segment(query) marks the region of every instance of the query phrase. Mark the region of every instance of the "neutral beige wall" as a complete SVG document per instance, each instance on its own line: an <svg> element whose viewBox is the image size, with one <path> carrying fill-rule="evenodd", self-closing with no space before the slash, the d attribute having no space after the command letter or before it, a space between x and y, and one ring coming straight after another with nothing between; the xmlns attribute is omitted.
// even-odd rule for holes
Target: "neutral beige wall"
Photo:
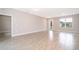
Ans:
<svg viewBox="0 0 79 59"><path fill-rule="evenodd" d="M30 33L35 32L44 31L45 30L44 23L44 18L43 18L29 14L18 11L13 11L13 26L14 24L13 29L13 35L17 35Z"/></svg>
<svg viewBox="0 0 79 59"><path fill-rule="evenodd" d="M0 33L10 33L11 31L11 17L10 16L6 16L0 15Z"/></svg>
<svg viewBox="0 0 79 59"><path fill-rule="evenodd" d="M73 17L73 31L77 33L79 33L79 14L75 15Z"/></svg>
<svg viewBox="0 0 79 59"><path fill-rule="evenodd" d="M55 17L51 19L55 22L54 23L53 28L54 26L53 30L56 31L63 31L70 32L79 33L79 14L75 14L77 15L71 15L66 17L72 17L73 21L72 24L72 28L70 29L64 29L60 28L59 19L61 17Z"/></svg>
<svg viewBox="0 0 79 59"><path fill-rule="evenodd" d="M5 9L7 10L2 10L4 11L0 10L0 14L10 15L11 17L12 27L11 25L12 32L12 36L14 36L26 34L35 32L44 31L46 30L46 27L45 20L46 22L45 18L44 18L37 16L33 15L23 12L11 9Z"/></svg>

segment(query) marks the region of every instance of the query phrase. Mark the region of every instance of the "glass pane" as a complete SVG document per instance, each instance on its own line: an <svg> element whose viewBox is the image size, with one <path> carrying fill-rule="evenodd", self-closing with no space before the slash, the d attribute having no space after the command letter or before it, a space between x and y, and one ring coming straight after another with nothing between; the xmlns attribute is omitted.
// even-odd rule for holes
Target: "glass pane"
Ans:
<svg viewBox="0 0 79 59"><path fill-rule="evenodd" d="M65 28L65 21L66 23L65 18L61 18L60 21L60 26L61 28Z"/></svg>
<svg viewBox="0 0 79 59"><path fill-rule="evenodd" d="M72 18L70 17L68 18L66 18L66 28L72 28Z"/></svg>
<svg viewBox="0 0 79 59"><path fill-rule="evenodd" d="M65 19L66 18L62 18L61 17L60 22L66 22Z"/></svg>
<svg viewBox="0 0 79 59"><path fill-rule="evenodd" d="M65 28L65 22L60 22L60 27Z"/></svg>
<svg viewBox="0 0 79 59"><path fill-rule="evenodd" d="M70 17L68 18L66 18L66 22L72 22L72 18Z"/></svg>
<svg viewBox="0 0 79 59"><path fill-rule="evenodd" d="M66 28L72 28L72 22L66 22Z"/></svg>

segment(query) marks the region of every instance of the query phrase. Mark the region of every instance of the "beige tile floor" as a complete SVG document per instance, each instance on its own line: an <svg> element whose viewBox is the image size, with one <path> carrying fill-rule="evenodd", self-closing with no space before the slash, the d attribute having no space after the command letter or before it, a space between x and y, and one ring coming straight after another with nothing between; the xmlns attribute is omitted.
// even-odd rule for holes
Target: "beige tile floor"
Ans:
<svg viewBox="0 0 79 59"><path fill-rule="evenodd" d="M62 32L58 32L48 31L50 32L46 31L45 32L31 33L33 34L24 35L12 38L10 37L6 37L0 36L0 50L78 50L79 48L79 34L75 33L77 34L73 33Z"/></svg>

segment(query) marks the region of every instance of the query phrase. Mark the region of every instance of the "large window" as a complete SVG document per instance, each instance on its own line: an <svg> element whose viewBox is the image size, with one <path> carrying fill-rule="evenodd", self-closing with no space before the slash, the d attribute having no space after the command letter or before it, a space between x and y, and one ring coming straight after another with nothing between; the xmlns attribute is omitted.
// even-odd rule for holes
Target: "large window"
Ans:
<svg viewBox="0 0 79 59"><path fill-rule="evenodd" d="M60 21L60 27L63 28L72 28L72 18L70 17L66 18L61 18Z"/></svg>

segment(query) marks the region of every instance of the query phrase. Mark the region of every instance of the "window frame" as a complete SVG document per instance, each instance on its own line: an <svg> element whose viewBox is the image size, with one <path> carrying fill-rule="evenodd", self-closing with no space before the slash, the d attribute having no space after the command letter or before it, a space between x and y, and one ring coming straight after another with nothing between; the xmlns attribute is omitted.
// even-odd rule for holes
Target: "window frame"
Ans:
<svg viewBox="0 0 79 59"><path fill-rule="evenodd" d="M73 21L72 17L64 17L59 19L60 28L67 29L71 29L72 28L72 23L71 25L71 27L67 27L67 19L70 18L71 18L71 23L73 22ZM61 22L62 22L66 25L63 27L62 27ZM62 20L63 20L65 21L61 21Z"/></svg>

